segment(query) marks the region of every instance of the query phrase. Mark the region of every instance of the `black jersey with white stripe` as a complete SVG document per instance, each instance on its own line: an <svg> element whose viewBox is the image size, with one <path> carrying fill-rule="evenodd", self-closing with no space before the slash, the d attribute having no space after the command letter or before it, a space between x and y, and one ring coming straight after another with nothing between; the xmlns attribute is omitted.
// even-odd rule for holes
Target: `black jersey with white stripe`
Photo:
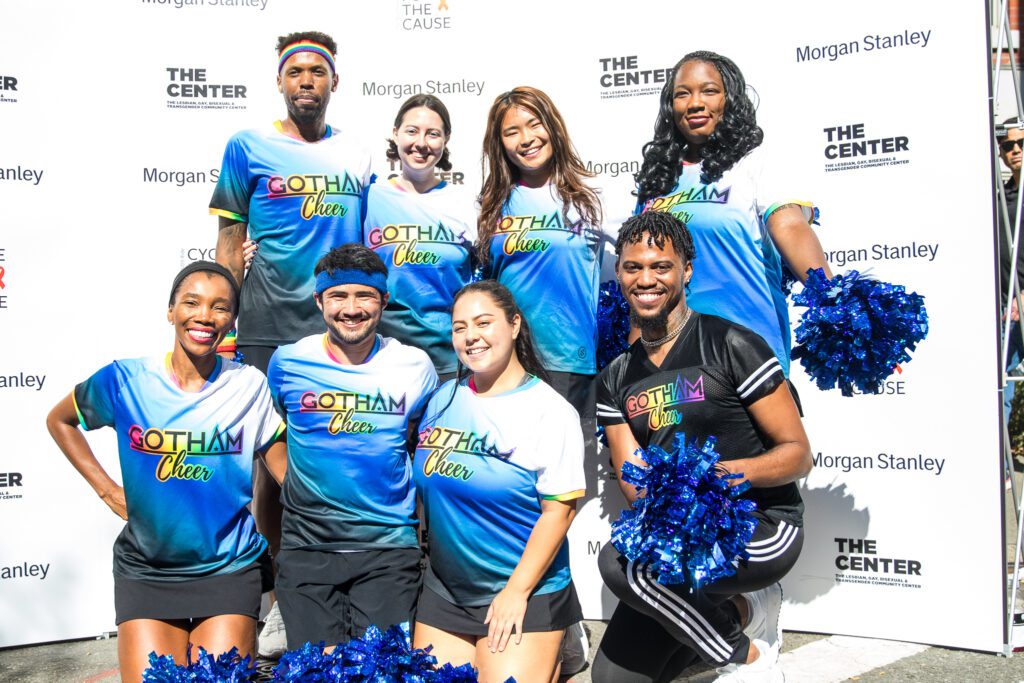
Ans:
<svg viewBox="0 0 1024 683"><path fill-rule="evenodd" d="M723 461L754 457L769 449L752 420L748 407L773 391L786 380L778 359L765 341L753 331L715 316L694 313L659 368L652 363L639 340L608 365L599 376L597 390L597 415L599 424L607 426L628 423L637 442L645 448L653 444L668 450L672 448L676 433L684 432L687 440L698 439L699 443L712 436L717 438L716 449ZM751 489L743 496L755 500L760 510L773 519L802 526L803 504L795 482L780 486Z"/></svg>

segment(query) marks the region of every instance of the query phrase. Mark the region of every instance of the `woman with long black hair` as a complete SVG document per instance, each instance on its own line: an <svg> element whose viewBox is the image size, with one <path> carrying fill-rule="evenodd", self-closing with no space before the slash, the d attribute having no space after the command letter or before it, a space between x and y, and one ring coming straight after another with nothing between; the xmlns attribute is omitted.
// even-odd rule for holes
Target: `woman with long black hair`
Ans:
<svg viewBox="0 0 1024 683"><path fill-rule="evenodd" d="M694 276L687 298L690 306L699 312L716 315L754 330L770 345L788 377L791 345L787 306L783 289L782 259L802 282L809 268L822 268L831 276L821 245L810 226L816 213L813 204L787 189L785 178L771 172L771 161L760 148L765 134L757 124L755 108L747 94L747 84L740 69L730 59L709 51L697 51L684 56L674 67L671 78L662 91L653 139L643 147L643 165L636 175L637 211L665 211L684 221L692 235L699 258L693 262Z"/></svg>
<svg viewBox="0 0 1024 683"><path fill-rule="evenodd" d="M468 663L478 668L480 681L552 681L558 677L560 648L565 629L583 618L570 574L566 535L584 491L583 440L576 411L543 380L545 373L534 348L529 326L508 289L492 280L466 285L455 297L452 327L453 347L470 374L450 381L434 395L423 414L413 470L428 532L429 565L417 609L414 646L431 646L440 663Z"/></svg>

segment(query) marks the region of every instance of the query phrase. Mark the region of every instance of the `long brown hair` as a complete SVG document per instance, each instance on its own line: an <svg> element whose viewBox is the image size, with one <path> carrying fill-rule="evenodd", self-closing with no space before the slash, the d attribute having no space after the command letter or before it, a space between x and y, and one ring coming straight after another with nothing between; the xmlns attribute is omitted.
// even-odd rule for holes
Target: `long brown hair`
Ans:
<svg viewBox="0 0 1024 683"><path fill-rule="evenodd" d="M595 191L583 182L584 178L595 177L594 173L587 170L572 143L562 117L549 97L539 89L527 86L520 86L498 96L490 108L482 150L483 184L479 198L480 210L478 221L478 254L480 262L486 264L489 260L489 245L501 218L502 210L520 176L520 172L507 157L501 135L502 120L511 108L520 107L530 111L541 122L548 134L552 150L550 181L553 183L563 205L563 216L566 220L569 207L573 207L586 224L596 229L600 226L602 218L600 201Z"/></svg>

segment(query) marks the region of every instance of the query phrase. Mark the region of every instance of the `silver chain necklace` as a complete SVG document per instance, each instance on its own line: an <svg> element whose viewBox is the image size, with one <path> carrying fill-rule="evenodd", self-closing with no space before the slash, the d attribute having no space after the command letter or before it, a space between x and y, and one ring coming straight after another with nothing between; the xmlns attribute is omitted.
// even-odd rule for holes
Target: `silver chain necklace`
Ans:
<svg viewBox="0 0 1024 683"><path fill-rule="evenodd" d="M684 317L680 324L672 331L660 339L648 341L641 336L640 340L643 346L647 348L652 348L662 345L678 336L687 323L692 313L692 309L688 308Z"/></svg>

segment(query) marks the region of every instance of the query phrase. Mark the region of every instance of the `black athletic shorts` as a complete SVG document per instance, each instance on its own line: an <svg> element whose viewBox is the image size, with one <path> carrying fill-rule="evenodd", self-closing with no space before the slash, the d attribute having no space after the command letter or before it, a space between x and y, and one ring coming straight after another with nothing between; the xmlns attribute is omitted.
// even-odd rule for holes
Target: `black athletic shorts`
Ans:
<svg viewBox="0 0 1024 683"><path fill-rule="evenodd" d="M238 614L258 619L262 593L272 585L269 553L265 553L259 560L236 572L180 581L167 581L114 577L115 624L137 619L179 620L197 619L228 614Z"/></svg>
<svg viewBox="0 0 1024 683"><path fill-rule="evenodd" d="M385 549L348 552L335 552L312 550L281 550L277 558L276 595L286 628L288 649L297 649L307 642L316 643L323 640L327 645L342 643L361 636L371 623L382 630L407 621L411 627L415 617L416 600L422 580L420 548L390 548Z"/></svg>
<svg viewBox="0 0 1024 683"><path fill-rule="evenodd" d="M489 628L484 622L489 606L463 607L449 601L425 584L417 606L417 621L450 633L475 636L486 636ZM523 622L523 632L546 632L564 629L581 620L582 613L574 587L571 581L566 588L552 593L530 596Z"/></svg>

